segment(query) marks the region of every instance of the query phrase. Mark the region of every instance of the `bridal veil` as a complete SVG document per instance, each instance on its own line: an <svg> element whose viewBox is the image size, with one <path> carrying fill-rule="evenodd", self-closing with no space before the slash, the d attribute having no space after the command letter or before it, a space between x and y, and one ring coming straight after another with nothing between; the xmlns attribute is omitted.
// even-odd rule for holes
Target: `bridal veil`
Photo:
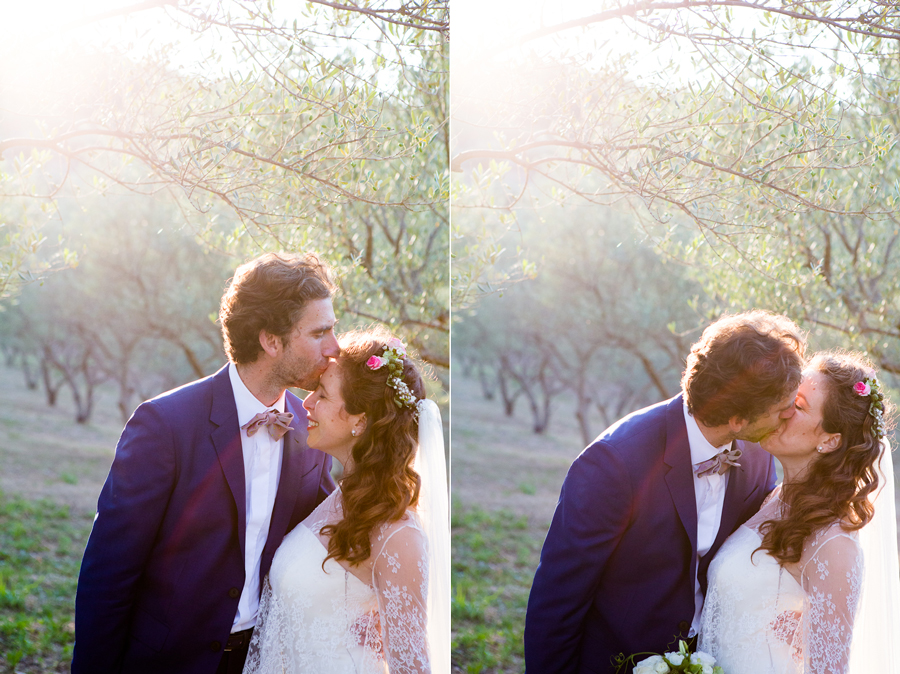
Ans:
<svg viewBox="0 0 900 674"><path fill-rule="evenodd" d="M450 673L450 541L447 474L444 451L443 432L439 408L432 400L424 399L418 402L419 447L414 466L422 481L417 511L428 542L429 581L428 586L428 637L431 671L436 674Z"/></svg>
<svg viewBox="0 0 900 674"><path fill-rule="evenodd" d="M898 546L893 463L889 443L885 440L878 471L882 487L875 493L875 516L860 532L860 543L863 553L864 565L862 594L854 625L849 674L870 674L874 672L900 672L900 569L898 565Z"/></svg>

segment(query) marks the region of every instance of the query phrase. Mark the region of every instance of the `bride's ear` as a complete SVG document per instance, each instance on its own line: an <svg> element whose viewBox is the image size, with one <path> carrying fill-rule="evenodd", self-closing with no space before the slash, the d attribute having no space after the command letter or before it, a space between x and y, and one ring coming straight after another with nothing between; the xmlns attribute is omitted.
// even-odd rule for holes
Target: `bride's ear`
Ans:
<svg viewBox="0 0 900 674"><path fill-rule="evenodd" d="M357 415L353 427L356 436L362 435L365 430L367 426L367 421L365 413L360 413L362 414Z"/></svg>
<svg viewBox="0 0 900 674"><path fill-rule="evenodd" d="M835 433L833 434L829 434L828 437L817 446L817 450L821 453L829 453L834 451L840 447L841 443L841 433Z"/></svg>

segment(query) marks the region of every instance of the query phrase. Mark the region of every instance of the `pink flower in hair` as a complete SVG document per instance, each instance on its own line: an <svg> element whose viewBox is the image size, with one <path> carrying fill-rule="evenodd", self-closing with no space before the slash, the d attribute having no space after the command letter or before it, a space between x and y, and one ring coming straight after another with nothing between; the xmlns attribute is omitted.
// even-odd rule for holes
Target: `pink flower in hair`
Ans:
<svg viewBox="0 0 900 674"><path fill-rule="evenodd" d="M867 382L861 381L854 384L854 391L860 396L869 396L871 392L871 387Z"/></svg>
<svg viewBox="0 0 900 674"><path fill-rule="evenodd" d="M385 359L373 355L367 360L366 364L369 369L373 370L377 370L381 368L385 363Z"/></svg>

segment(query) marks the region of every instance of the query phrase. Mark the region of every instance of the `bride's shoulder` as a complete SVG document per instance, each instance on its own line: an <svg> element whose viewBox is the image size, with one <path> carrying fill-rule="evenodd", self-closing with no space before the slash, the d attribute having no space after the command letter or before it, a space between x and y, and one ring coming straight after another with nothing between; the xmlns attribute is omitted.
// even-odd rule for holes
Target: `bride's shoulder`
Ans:
<svg viewBox="0 0 900 674"><path fill-rule="evenodd" d="M801 569L806 570L814 566L821 572L824 565L839 565L848 569L862 563L862 552L857 531L847 530L839 520L816 531L806 540L801 558Z"/></svg>
<svg viewBox="0 0 900 674"><path fill-rule="evenodd" d="M373 550L379 555L387 551L403 551L410 550L414 552L424 550L426 539L423 529L414 511L408 510L401 518L395 521L384 523L375 529L372 536Z"/></svg>
<svg viewBox="0 0 900 674"><path fill-rule="evenodd" d="M782 485L778 484L764 499L760 507L760 511L772 502L776 500L780 500L780 496L782 492Z"/></svg>
<svg viewBox="0 0 900 674"><path fill-rule="evenodd" d="M340 489L336 489L328 496L303 520L302 525L316 533L317 533L327 524L332 524L343 518L343 512Z"/></svg>

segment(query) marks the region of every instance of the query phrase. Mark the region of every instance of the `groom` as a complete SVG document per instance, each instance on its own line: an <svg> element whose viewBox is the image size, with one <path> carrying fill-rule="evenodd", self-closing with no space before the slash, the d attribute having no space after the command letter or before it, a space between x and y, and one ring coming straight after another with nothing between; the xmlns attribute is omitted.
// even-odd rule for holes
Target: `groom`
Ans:
<svg viewBox="0 0 900 674"><path fill-rule="evenodd" d="M794 414L794 399L800 380L805 341L798 327L787 318L759 311L724 317L707 327L687 358L680 396L631 414L608 429L580 454L569 470L541 556L528 603L525 630L525 661L528 674L573 672L611 674L615 655L676 650L675 638L696 635L709 562L729 534L758 510L765 495L775 487L774 460L756 444Z"/></svg>
<svg viewBox="0 0 900 674"><path fill-rule="evenodd" d="M99 499L98 511L83 559L77 588L73 674L229 674L241 671L257 616L261 584L281 539L334 489L328 456L307 448L306 411L287 387L314 390L331 357L340 353L334 333L333 286L327 266L313 255L278 255L269 253L238 268L223 297L219 314L229 364L212 376L164 394L139 406L122 433L110 472Z"/></svg>

